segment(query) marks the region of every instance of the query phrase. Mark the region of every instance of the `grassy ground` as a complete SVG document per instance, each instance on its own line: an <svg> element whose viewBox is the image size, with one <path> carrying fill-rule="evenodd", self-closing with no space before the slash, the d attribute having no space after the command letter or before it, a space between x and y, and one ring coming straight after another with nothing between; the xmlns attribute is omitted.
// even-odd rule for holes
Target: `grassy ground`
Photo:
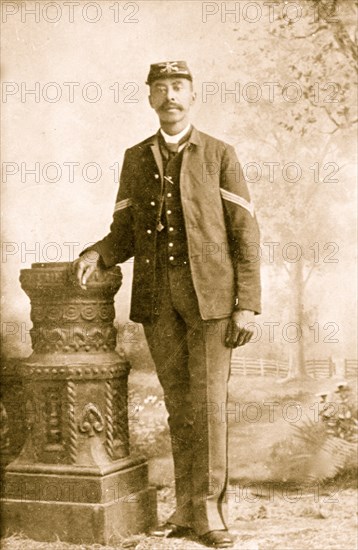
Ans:
<svg viewBox="0 0 358 550"><path fill-rule="evenodd" d="M229 502L231 532L236 536L235 548L245 550L357 550L357 518L355 513L357 493L355 489L322 489L322 493L308 491L301 494L287 492L271 487L270 493L258 495L256 490L251 491L248 487L231 486ZM151 550L192 550L204 548L197 540L181 539L160 539L143 535L139 535L122 541L114 546L88 545L76 545L66 544L60 541L52 543L39 543L16 535L2 540L2 550L112 550L116 549ZM159 493L159 517L164 520L172 510L174 503L172 489L162 489Z"/></svg>

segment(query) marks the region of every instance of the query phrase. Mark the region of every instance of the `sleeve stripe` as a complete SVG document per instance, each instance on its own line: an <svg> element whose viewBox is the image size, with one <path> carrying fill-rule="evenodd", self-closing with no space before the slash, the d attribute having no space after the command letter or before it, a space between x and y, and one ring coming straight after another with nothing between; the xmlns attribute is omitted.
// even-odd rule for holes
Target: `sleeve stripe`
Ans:
<svg viewBox="0 0 358 550"><path fill-rule="evenodd" d="M131 199L128 198L120 201L115 204L114 212L116 212L124 209L130 206L131 206L132 202Z"/></svg>
<svg viewBox="0 0 358 550"><path fill-rule="evenodd" d="M253 218L254 215L254 206L252 202L248 202L247 200L240 196L226 190L222 188L220 188L220 192L223 199L238 205L245 209L246 210L250 213Z"/></svg>

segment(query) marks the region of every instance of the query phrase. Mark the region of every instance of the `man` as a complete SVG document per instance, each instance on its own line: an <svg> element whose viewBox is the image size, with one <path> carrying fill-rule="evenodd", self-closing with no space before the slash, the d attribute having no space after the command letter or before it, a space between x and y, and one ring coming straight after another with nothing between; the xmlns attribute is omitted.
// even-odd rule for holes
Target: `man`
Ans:
<svg viewBox="0 0 358 550"><path fill-rule="evenodd" d="M197 95L193 90L192 76L185 61L151 64L147 82L150 88L149 102L159 117L160 129L155 135L127 150L125 154L116 204L110 233L74 262L79 282L84 289L87 280L96 267L109 267L135 256L130 319L142 323L164 393L171 436L175 470L176 510L168 522L158 533L178 537L188 535L193 528L204 544L219 548L232 546L233 540L227 529L225 495L227 480L227 426L225 411L232 348L247 343L253 334L250 328L255 313L260 313L260 282L256 251L259 235L252 203L233 147L199 131L190 124L189 113Z"/></svg>

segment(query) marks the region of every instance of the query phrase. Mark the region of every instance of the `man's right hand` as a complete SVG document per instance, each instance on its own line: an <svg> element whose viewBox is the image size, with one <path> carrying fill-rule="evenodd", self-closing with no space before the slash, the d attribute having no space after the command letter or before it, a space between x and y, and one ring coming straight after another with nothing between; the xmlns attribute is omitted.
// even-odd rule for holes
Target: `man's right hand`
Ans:
<svg viewBox="0 0 358 550"><path fill-rule="evenodd" d="M85 290L87 289L87 280L98 267L98 262L100 255L94 250L89 250L73 262L73 270L78 280L80 287Z"/></svg>

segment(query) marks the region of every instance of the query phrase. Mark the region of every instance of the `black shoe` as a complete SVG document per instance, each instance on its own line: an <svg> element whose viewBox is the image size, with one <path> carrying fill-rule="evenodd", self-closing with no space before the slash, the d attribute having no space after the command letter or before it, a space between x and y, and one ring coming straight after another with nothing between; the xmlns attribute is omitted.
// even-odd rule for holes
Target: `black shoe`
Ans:
<svg viewBox="0 0 358 550"><path fill-rule="evenodd" d="M233 539L227 530L215 530L206 533L199 537L200 541L205 545L209 547L218 548L228 548L233 546Z"/></svg>
<svg viewBox="0 0 358 550"><path fill-rule="evenodd" d="M150 531L150 535L155 537L176 538L181 538L191 534L192 530L190 527L182 526L168 522L164 524L157 527L157 528Z"/></svg>

